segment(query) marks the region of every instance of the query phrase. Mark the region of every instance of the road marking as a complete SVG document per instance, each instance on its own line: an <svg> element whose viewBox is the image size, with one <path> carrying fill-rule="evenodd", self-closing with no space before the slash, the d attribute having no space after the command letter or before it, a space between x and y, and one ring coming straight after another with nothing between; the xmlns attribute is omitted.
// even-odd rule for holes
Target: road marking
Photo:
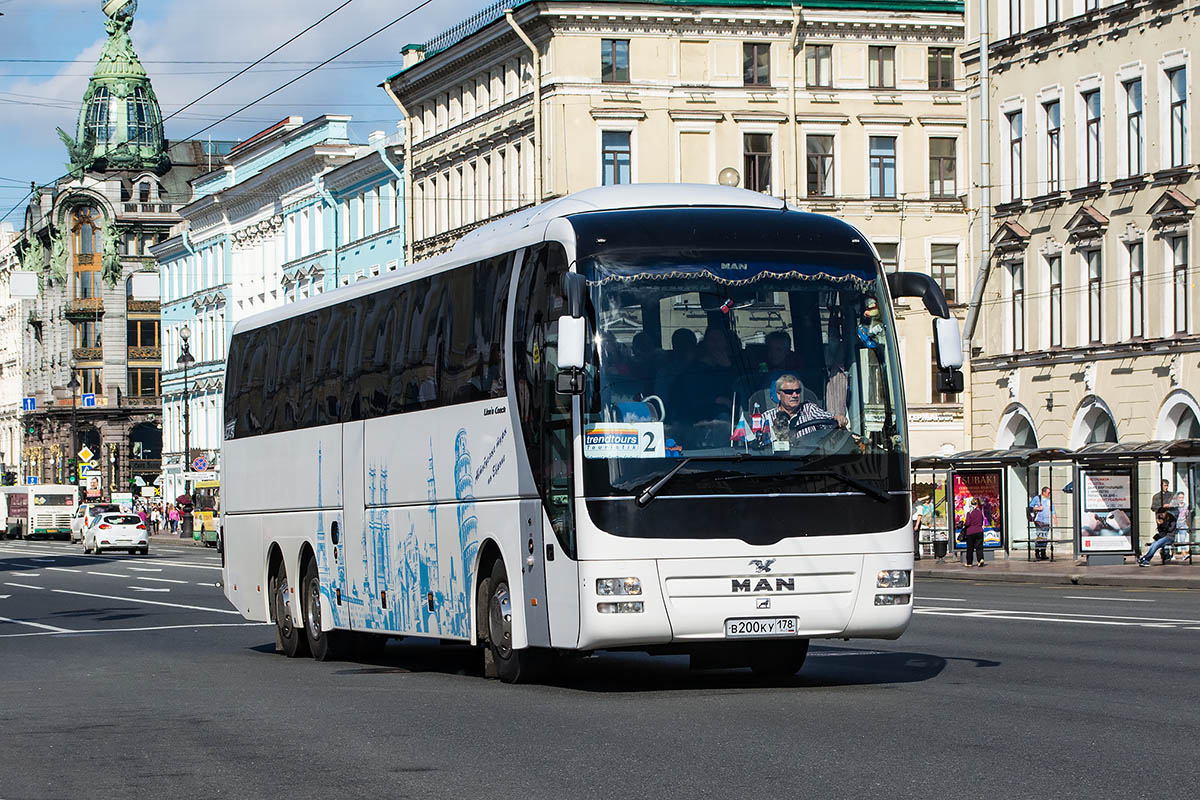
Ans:
<svg viewBox="0 0 1200 800"><path fill-rule="evenodd" d="M23 625L40 629L54 633L74 633L75 631L63 628L32 622L12 619L5 617L0 617L0 623L10 623L19 625Z"/></svg>
<svg viewBox="0 0 1200 800"><path fill-rule="evenodd" d="M130 598L58 589L53 589L51 592L80 596L128 602L139 604L148 604L225 614L238 615L240 611L229 609L220 609L160 601L155 601L142 598Z"/></svg>
<svg viewBox="0 0 1200 800"><path fill-rule="evenodd" d="M89 635L132 632L147 632L169 630L211 628L240 627L269 626L274 623L248 622L240 623L204 623L158 626L72 630L61 633L53 631L44 631L8 634L0 634L0 638L14 638L40 636L82 635Z"/></svg>
<svg viewBox="0 0 1200 800"><path fill-rule="evenodd" d="M46 567L47 570L63 572L72 573L79 573L82 571L78 569L69 568L55 567Z"/></svg>
<svg viewBox="0 0 1200 800"><path fill-rule="evenodd" d="M967 599L957 598L935 597L921 596L917 599L924 601L925 600L948 602L967 602Z"/></svg>
<svg viewBox="0 0 1200 800"><path fill-rule="evenodd" d="M8 582L4 585L22 588L40 590L46 588L41 586L30 585Z"/></svg>
<svg viewBox="0 0 1200 800"><path fill-rule="evenodd" d="M1051 611L1019 611L995 609L973 609L926 607L914 608L914 613L939 616L965 617L1022 621L1054 622L1080 624L1161 628L1173 628L1200 624L1200 620L1108 615L1090 615Z"/></svg>
<svg viewBox="0 0 1200 800"><path fill-rule="evenodd" d="M219 587L219 584L213 583L197 583L198 586L211 587L215 588Z"/></svg>
<svg viewBox="0 0 1200 800"><path fill-rule="evenodd" d="M24 571L26 572L16 572L10 573L12 577L32 578L36 577L40 577L40 573L34 572Z"/></svg>
<svg viewBox="0 0 1200 800"><path fill-rule="evenodd" d="M53 558L30 558L29 560L37 562L52 562L56 559Z"/></svg>
<svg viewBox="0 0 1200 800"><path fill-rule="evenodd" d="M11 595L0 595L0 599L7 599L11 598Z"/></svg>
<svg viewBox="0 0 1200 800"><path fill-rule="evenodd" d="M89 570L87 574L105 576L110 577L125 578L129 576L123 574L113 573L98 571L93 571Z"/></svg>
<svg viewBox="0 0 1200 800"><path fill-rule="evenodd" d="M176 584L186 584L190 583L187 581L146 576L136 576L137 579L149 581L162 582Z"/></svg>
<svg viewBox="0 0 1200 800"><path fill-rule="evenodd" d="M172 591L168 588L147 587L135 586L129 586L128 588L134 591L143 592L169 592Z"/></svg>
<svg viewBox="0 0 1200 800"><path fill-rule="evenodd" d="M1148 603L1153 603L1157 601L1151 599L1129 598L1104 597L1088 596L1064 596L1064 599L1073 599L1095 601L1129 602Z"/></svg>
<svg viewBox="0 0 1200 800"><path fill-rule="evenodd" d="M132 571L145 572L162 572L162 568L148 568L133 566L129 567Z"/></svg>

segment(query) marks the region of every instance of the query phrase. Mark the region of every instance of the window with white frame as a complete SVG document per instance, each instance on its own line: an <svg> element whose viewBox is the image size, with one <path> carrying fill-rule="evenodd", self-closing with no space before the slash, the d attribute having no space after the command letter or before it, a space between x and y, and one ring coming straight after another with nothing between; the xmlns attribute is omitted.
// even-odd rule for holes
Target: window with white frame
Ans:
<svg viewBox="0 0 1200 800"><path fill-rule="evenodd" d="M955 138L945 137L934 137L929 139L929 166L930 198L953 198L957 195L956 180L956 154L957 142Z"/></svg>
<svg viewBox="0 0 1200 800"><path fill-rule="evenodd" d="M810 135L806 135L806 161L807 195L811 197L827 197L834 195L834 137L830 135Z"/></svg>
<svg viewBox="0 0 1200 800"><path fill-rule="evenodd" d="M1084 92L1082 96L1085 126L1084 132L1085 184L1089 185L1097 183L1101 180L1101 112L1100 91L1098 89Z"/></svg>
<svg viewBox="0 0 1200 800"><path fill-rule="evenodd" d="M1023 0L1008 0L1008 13L1009 35L1014 36L1021 32L1022 28L1022 10Z"/></svg>
<svg viewBox="0 0 1200 800"><path fill-rule="evenodd" d="M898 256L899 244L895 242L873 242L879 256L882 267L888 273L896 272L899 267Z"/></svg>
<svg viewBox="0 0 1200 800"><path fill-rule="evenodd" d="M745 133L743 137L743 151L745 182L745 187L750 190L767 193L771 192L771 154L772 138L770 134L760 133Z"/></svg>
<svg viewBox="0 0 1200 800"><path fill-rule="evenodd" d="M1140 78L1127 81L1122 84L1126 101L1125 146L1125 166L1127 176L1132 177L1144 173L1143 159L1144 145L1142 82Z"/></svg>
<svg viewBox="0 0 1200 800"><path fill-rule="evenodd" d="M806 84L809 88L827 88L832 87L832 45L821 45L805 44Z"/></svg>
<svg viewBox="0 0 1200 800"><path fill-rule="evenodd" d="M1129 288L1130 334L1131 338L1142 338L1144 334L1144 297L1145 283L1143 246L1141 242L1129 242L1126 246L1129 268Z"/></svg>
<svg viewBox="0 0 1200 800"><path fill-rule="evenodd" d="M614 185L631 183L631 131L602 131L601 140L602 185Z"/></svg>
<svg viewBox="0 0 1200 800"><path fill-rule="evenodd" d="M1059 0L1044 0L1044 4L1045 24L1051 24L1059 21L1060 15L1060 7Z"/></svg>
<svg viewBox="0 0 1200 800"><path fill-rule="evenodd" d="M1063 296L1062 259L1060 253L1046 256L1049 278L1049 292L1048 297L1049 305L1050 343L1051 347L1060 347L1063 343L1062 337L1063 327Z"/></svg>
<svg viewBox="0 0 1200 800"><path fill-rule="evenodd" d="M1187 117L1187 104L1186 67L1177 67L1166 72L1169 94L1168 124L1169 136L1169 166L1178 167L1186 165L1188 156L1187 139L1188 122Z"/></svg>
<svg viewBox="0 0 1200 800"><path fill-rule="evenodd" d="M930 256L931 274L942 290L948 304L957 304L957 282L958 244L931 244Z"/></svg>
<svg viewBox="0 0 1200 800"><path fill-rule="evenodd" d="M1047 193L1055 193L1061 191L1061 102L1056 99L1043 104L1043 108L1045 120L1046 188Z"/></svg>
<svg viewBox="0 0 1200 800"><path fill-rule="evenodd" d="M1097 11L1099 8L1099 0L1084 0L1084 12L1089 13Z"/></svg>
<svg viewBox="0 0 1200 800"><path fill-rule="evenodd" d="M1022 187L1023 165L1023 111L1018 110L1006 113L1006 119L1009 135L1008 160L1008 184L1010 200L1019 200L1023 195Z"/></svg>
<svg viewBox="0 0 1200 800"><path fill-rule="evenodd" d="M895 88L895 46L868 46L868 76L870 88Z"/></svg>
<svg viewBox="0 0 1200 800"><path fill-rule="evenodd" d="M1189 287L1188 282L1189 273L1188 264L1188 236L1173 236L1169 241L1171 251L1172 269L1172 298L1174 329L1174 333L1186 333L1188 329L1188 313L1189 309L1188 294Z"/></svg>
<svg viewBox="0 0 1200 800"><path fill-rule="evenodd" d="M1011 284L1012 288L1010 300L1011 304L1011 310L1012 342L1014 351L1022 351L1025 347L1025 273L1023 261L1014 261L1010 264Z"/></svg>
<svg viewBox="0 0 1200 800"><path fill-rule="evenodd" d="M870 194L872 198L896 198L896 136L869 136L869 168Z"/></svg>
<svg viewBox="0 0 1200 800"><path fill-rule="evenodd" d="M1083 251L1087 280L1087 305L1088 313L1087 320L1088 342L1093 343L1101 343L1103 336L1103 274L1102 251L1098 248Z"/></svg>

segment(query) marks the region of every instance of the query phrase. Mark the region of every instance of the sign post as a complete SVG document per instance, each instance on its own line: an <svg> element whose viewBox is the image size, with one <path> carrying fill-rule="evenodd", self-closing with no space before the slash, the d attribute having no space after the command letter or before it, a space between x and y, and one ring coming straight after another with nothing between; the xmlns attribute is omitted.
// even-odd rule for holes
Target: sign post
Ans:
<svg viewBox="0 0 1200 800"><path fill-rule="evenodd" d="M976 471L955 471L952 475L953 499L952 530L955 534L963 529L969 499L983 511L984 521L984 537L983 544L985 552L1002 549L1005 545L1002 505L1004 474L1001 470L980 470ZM954 547L956 551L965 551L967 545L954 537Z"/></svg>
<svg viewBox="0 0 1200 800"><path fill-rule="evenodd" d="M1079 468L1075 494L1076 510L1075 534L1078 552L1087 556L1088 565L1115 565L1124 563L1124 556L1133 553L1137 511L1133 496L1134 474L1132 469L1099 469Z"/></svg>

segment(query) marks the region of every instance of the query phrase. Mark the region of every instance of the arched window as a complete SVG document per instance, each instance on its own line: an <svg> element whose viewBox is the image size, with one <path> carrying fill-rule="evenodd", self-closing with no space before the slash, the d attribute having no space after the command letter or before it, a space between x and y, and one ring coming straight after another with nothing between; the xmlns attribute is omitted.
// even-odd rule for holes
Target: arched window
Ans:
<svg viewBox="0 0 1200 800"><path fill-rule="evenodd" d="M155 140L155 129L160 123L156 104L152 101L144 87L137 87L127 101L127 111L128 141L135 144L144 145L152 145Z"/></svg>
<svg viewBox="0 0 1200 800"><path fill-rule="evenodd" d="M1105 442L1110 443L1118 443L1118 436L1115 423L1106 406L1100 402L1095 401L1087 405L1083 406L1077 416L1072 437L1072 446L1077 448L1089 444Z"/></svg>
<svg viewBox="0 0 1200 800"><path fill-rule="evenodd" d="M85 134L91 134L97 143L108 143L113 137L113 130L116 115L112 113L112 100L109 91L106 87L101 86L96 89L90 101L85 122Z"/></svg>
<svg viewBox="0 0 1200 800"><path fill-rule="evenodd" d="M1036 448L1038 444L1036 432L1027 412L1024 408L1017 406L1006 413L1002 419L998 433L996 445L998 449L1015 448Z"/></svg>
<svg viewBox="0 0 1200 800"><path fill-rule="evenodd" d="M91 298L101 296L102 290L100 275L101 261L99 254L103 248L99 231L99 215L96 209L89 207L80 207L73 212L72 229L75 241L74 273L75 273L76 298Z"/></svg>

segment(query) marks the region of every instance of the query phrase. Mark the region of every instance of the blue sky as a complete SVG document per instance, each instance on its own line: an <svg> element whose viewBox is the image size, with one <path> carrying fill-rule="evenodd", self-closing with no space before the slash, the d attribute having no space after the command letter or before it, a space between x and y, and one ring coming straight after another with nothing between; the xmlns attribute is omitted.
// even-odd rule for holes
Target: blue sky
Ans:
<svg viewBox="0 0 1200 800"><path fill-rule="evenodd" d="M65 173L66 152L54 130L59 126L74 136L79 105L106 36L100 0L0 0L0 185L0 215L9 211L26 192L31 180L46 184ZM167 116L337 7L343 0L141 0L131 36ZM434 0L429 5L334 62L203 135L215 139L242 139L292 114L311 120L323 113L351 114L353 139L364 142L370 130L394 130L399 114L377 84L399 69L399 51L404 44L425 41L487 5L490 0ZM167 138L183 139L302 72L415 7L421 0L354 0L347 7L249 73L166 123ZM20 207L3 220L20 224Z"/></svg>

